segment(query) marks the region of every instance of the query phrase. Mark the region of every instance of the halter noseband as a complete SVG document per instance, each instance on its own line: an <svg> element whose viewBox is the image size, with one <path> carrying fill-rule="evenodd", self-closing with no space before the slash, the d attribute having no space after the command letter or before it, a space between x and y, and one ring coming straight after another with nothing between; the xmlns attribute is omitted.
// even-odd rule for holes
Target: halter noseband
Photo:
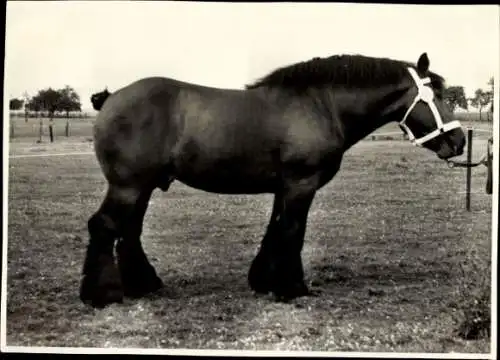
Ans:
<svg viewBox="0 0 500 360"><path fill-rule="evenodd" d="M420 146L424 143L436 137L453 129L461 127L460 121L456 120L447 123L443 123L441 116L433 100L434 96L432 89L425 85L431 82L430 77L420 78L414 68L409 67L408 70L416 84L418 92L413 102L406 112L402 120L399 124L406 132L411 142L417 146ZM419 101L422 101L428 105L434 117L437 127L435 130L428 134L417 139L405 122L408 116Z"/></svg>

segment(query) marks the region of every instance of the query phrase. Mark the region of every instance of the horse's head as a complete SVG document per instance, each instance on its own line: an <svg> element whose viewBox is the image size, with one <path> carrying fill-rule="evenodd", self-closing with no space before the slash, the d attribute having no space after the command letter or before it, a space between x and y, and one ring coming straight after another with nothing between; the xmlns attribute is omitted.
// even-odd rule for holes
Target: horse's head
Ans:
<svg viewBox="0 0 500 360"><path fill-rule="evenodd" d="M423 53L418 60L416 68L408 67L408 74L411 80L411 86L405 97L406 107L406 113L400 122L400 126L407 134L409 138L415 145L422 146L433 151L442 159L446 159L463 154L465 142L465 135L459 122L453 119L453 115L449 110L443 99L444 86L443 79L429 72L429 60L426 53Z"/></svg>

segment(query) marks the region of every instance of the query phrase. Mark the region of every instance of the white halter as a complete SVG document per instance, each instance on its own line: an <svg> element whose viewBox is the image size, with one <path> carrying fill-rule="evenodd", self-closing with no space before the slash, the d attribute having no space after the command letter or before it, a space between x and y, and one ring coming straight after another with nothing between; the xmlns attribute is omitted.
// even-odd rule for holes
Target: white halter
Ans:
<svg viewBox="0 0 500 360"><path fill-rule="evenodd" d="M411 142L417 146L420 146L424 143L444 133L456 128L462 127L458 119L444 124L437 108L433 100L434 96L432 89L424 85L431 82L430 77L420 78L414 68L409 67L408 70L416 84L418 92L413 102L406 112L405 115L400 123L400 125L406 132ZM429 107L434 117L437 128L430 133L417 139L405 122L408 116L419 101L425 102Z"/></svg>

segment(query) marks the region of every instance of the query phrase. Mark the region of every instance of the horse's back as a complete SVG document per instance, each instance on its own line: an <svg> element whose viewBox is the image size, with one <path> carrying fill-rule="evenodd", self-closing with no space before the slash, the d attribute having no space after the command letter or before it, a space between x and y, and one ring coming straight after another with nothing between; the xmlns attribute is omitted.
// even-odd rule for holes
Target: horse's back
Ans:
<svg viewBox="0 0 500 360"><path fill-rule="evenodd" d="M165 77L148 77L133 82L116 91L108 97L99 114L97 119L97 123L116 116L123 115L129 116L131 111L144 111L147 107L156 106L167 105L168 101L176 98L180 92L197 93L205 95L209 94L226 97L232 95L242 94L242 90L232 89L225 89L200 85Z"/></svg>
<svg viewBox="0 0 500 360"><path fill-rule="evenodd" d="M152 77L148 78L143 78L121 88L110 95L103 106L98 116L97 120L107 118L111 116L115 116L118 112L129 110L136 107L142 103L146 100L150 101L155 96L161 94L165 95L175 90L176 86L175 82L171 79L159 77Z"/></svg>
<svg viewBox="0 0 500 360"><path fill-rule="evenodd" d="M258 90L238 90L211 88L166 78L156 77L139 80L117 91L107 99L96 121L94 133L96 155L108 181L123 181L146 179L152 174L166 170L173 171L176 179L193 187L212 192L237 193L272 192L284 162L310 167L322 159L330 146L329 137L316 114L294 97L280 98Z"/></svg>
<svg viewBox="0 0 500 360"><path fill-rule="evenodd" d="M238 140L232 138L232 134L241 134L241 130L247 129L251 121L248 108L253 102L247 91L213 88L162 77L151 77L138 80L118 90L108 97L97 117L94 127L94 145L97 157L107 178L121 178L116 169L120 168L141 169L148 167L156 167L169 163L172 157L184 157L192 150L192 146L210 148L211 155L215 156L216 149L223 147L234 147ZM244 115L245 119L235 119ZM208 132L214 135L207 137Z"/></svg>

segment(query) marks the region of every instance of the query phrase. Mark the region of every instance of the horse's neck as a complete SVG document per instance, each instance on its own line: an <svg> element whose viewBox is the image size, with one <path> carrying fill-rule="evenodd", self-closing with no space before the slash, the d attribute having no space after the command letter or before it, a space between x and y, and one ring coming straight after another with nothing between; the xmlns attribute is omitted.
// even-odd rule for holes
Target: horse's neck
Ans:
<svg viewBox="0 0 500 360"><path fill-rule="evenodd" d="M345 131L345 136L346 148L349 148L376 130L388 123L401 120L404 111L403 104L394 103L394 106L385 104L387 98L392 97L391 90L384 91L380 89L368 92L355 91L344 94L339 99L333 106L338 109L337 113Z"/></svg>
<svg viewBox="0 0 500 360"><path fill-rule="evenodd" d="M401 91L401 89L393 89L356 90L350 91L345 90L319 89L309 89L304 95L299 97L306 107L310 106L316 110L320 107L319 113L328 118L327 121L337 122L332 128L342 132L344 143L343 148L346 150L379 128L391 122L401 120L405 110L402 106L394 102L394 104L387 104L387 99L393 98L393 94ZM269 101L277 103L281 101L288 103L288 95L284 95L282 90L278 89L270 89L265 87L250 90L246 90Z"/></svg>

